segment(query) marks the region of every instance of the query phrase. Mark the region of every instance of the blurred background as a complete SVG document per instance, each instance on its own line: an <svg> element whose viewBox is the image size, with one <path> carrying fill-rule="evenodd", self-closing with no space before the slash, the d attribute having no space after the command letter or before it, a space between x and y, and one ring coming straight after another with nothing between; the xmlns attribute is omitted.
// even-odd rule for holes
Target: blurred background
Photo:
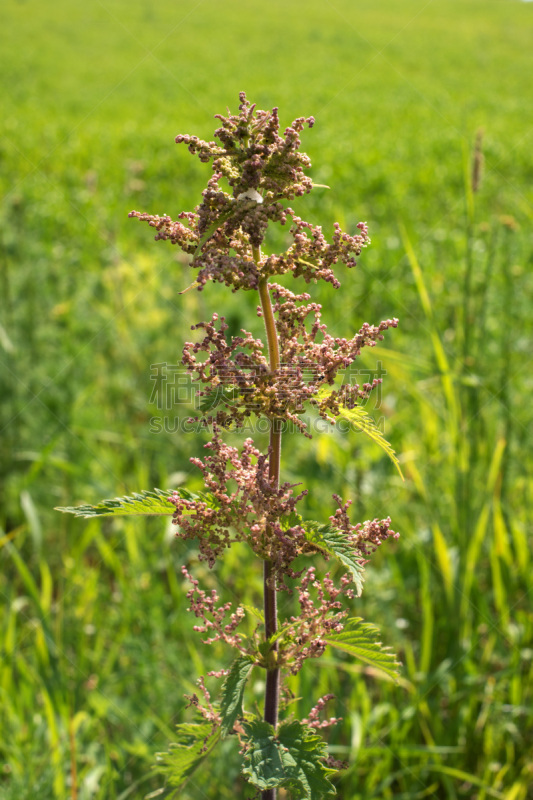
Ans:
<svg viewBox="0 0 533 800"><path fill-rule="evenodd" d="M305 716L320 694L335 693L329 712L344 719L328 735L331 753L348 764L337 783L339 798L533 799L533 640L531 524L531 365L533 110L531 78L533 5L514 0L306 0L161 2L4 0L1 60L0 205L0 797L4 800L121 800L144 797L162 784L150 769L155 753L166 748L176 723L189 719L183 694L192 692L197 675L230 662L231 652L202 646L187 614L180 564L191 564L206 586L223 586L223 597L261 603L258 567L245 549L234 548L212 574L198 559L194 543L177 543L163 520L83 521L62 515L52 509L153 488L200 488L199 473L188 462L207 438L158 426L152 365L177 362L193 323L223 310L232 329L261 330L252 295L233 296L221 285L178 296L193 280L180 254L126 214L133 209L174 216L197 205L210 170L173 141L178 132L213 138L214 114L237 109L241 89L261 108L279 106L282 124L312 113L317 125L302 136L315 182L329 185L293 204L297 213L331 233L334 220L353 233L358 220L368 221L372 241L355 270L339 274L343 289L310 287L334 336L351 336L362 324L397 315L401 325L360 361L360 370L384 372L382 394L368 408L400 457L405 483L381 450L361 436L336 429L307 441L296 434L286 437L282 477L308 487L306 515L325 521L333 510L332 491L352 499L354 520L390 515L402 538L376 554L353 612L376 624L404 664L398 686L343 656L310 661L288 685L298 715ZM252 797L238 778L237 744L229 740L179 795L186 799ZM258 672L247 703L260 705L263 686ZM271 247L283 246L283 230L272 235Z"/></svg>

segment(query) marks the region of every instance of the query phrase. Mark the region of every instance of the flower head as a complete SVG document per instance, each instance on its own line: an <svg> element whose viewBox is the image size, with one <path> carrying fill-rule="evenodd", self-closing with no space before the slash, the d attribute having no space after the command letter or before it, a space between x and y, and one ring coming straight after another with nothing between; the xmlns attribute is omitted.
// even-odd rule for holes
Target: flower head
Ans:
<svg viewBox="0 0 533 800"><path fill-rule="evenodd" d="M157 231L156 240L168 240L191 256L191 266L198 270L197 287L200 292L208 280L224 283L233 289L257 289L260 278L291 272L309 282L323 279L337 288L340 284L332 269L340 261L348 267L355 266L355 258L370 241L365 223L359 223L353 236L343 232L335 223L332 242L328 243L321 229L301 219L284 203L312 191L313 183L305 171L312 166L309 157L300 151L302 130L314 126L314 117L299 117L281 133L277 107L269 111L259 110L240 92L239 114L215 115L220 123L214 134L216 141L206 142L193 135L178 134L175 142L187 145L190 152L198 156L202 162L211 163L213 173L202 196L202 201L193 212L181 213L176 222L165 214L161 216L134 211L128 215L146 222ZM258 256L269 222L284 224L291 218L289 233L291 243L284 254Z"/></svg>

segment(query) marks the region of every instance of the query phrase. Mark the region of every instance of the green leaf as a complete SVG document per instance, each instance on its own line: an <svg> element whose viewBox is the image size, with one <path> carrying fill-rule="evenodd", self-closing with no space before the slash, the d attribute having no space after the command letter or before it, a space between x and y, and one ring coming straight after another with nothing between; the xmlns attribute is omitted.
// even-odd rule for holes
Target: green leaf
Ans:
<svg viewBox="0 0 533 800"><path fill-rule="evenodd" d="M85 505L74 507L59 507L54 509L66 513L71 513L78 517L89 518L100 516L116 516L173 515L175 508L169 499L173 493L169 491L155 489L151 491L145 491L124 497L105 500L96 505ZM189 500L200 500L212 504L212 498L208 493L194 494L185 489L179 489L179 495L183 498Z"/></svg>
<svg viewBox="0 0 533 800"><path fill-rule="evenodd" d="M209 226L200 239L199 243L193 255L192 259L193 263L194 261L200 253L205 243L211 238L221 225L225 223L233 214L233 208L223 213Z"/></svg>
<svg viewBox="0 0 533 800"><path fill-rule="evenodd" d="M275 739L275 732L272 725L257 718L251 722L243 723L247 738L247 748L244 760L243 774L248 777L250 781L261 790L264 790L281 786L285 778L279 743Z"/></svg>
<svg viewBox="0 0 533 800"><path fill-rule="evenodd" d="M200 285L198 281L195 281L192 283L182 291L178 292L179 295L182 295L188 292L193 289L198 288L199 284Z"/></svg>
<svg viewBox="0 0 533 800"><path fill-rule="evenodd" d="M243 608L249 613L257 619L263 624L265 623L264 613L262 610L250 605L242 604Z"/></svg>
<svg viewBox="0 0 533 800"><path fill-rule="evenodd" d="M335 788L328 778L336 771L327 767L324 762L327 752L326 744L314 730L297 721L281 723L276 734L272 725L261 720L255 720L244 725L248 740L244 763L243 774L261 791L281 786L288 787L296 798L305 798L309 800L320 800L326 795L335 794Z"/></svg>
<svg viewBox="0 0 533 800"><path fill-rule="evenodd" d="M224 388L220 385L202 397L199 408L202 413L210 411L217 407L224 402L233 402L237 396L236 390L233 388Z"/></svg>
<svg viewBox="0 0 533 800"><path fill-rule="evenodd" d="M243 715L243 700L246 683L251 670L254 665L254 661L252 657L248 655L243 655L234 661L227 676L222 689L222 696L220 710L222 718L221 734L223 738L232 730L236 720Z"/></svg>
<svg viewBox="0 0 533 800"><path fill-rule="evenodd" d="M356 589L357 597L362 595L364 577L364 568L361 557L344 534L334 529L329 525L306 520L301 523L304 528L306 539L324 553L334 557L350 570Z"/></svg>
<svg viewBox="0 0 533 800"><path fill-rule="evenodd" d="M200 724L192 723L179 724L176 728L176 742L170 743L168 752L156 754L157 762L157 770L165 775L170 786L174 788L181 787L187 780L201 762L212 750L220 738L220 728L214 731L211 723L205 722Z"/></svg>
<svg viewBox="0 0 533 800"><path fill-rule="evenodd" d="M314 269L318 269L318 264L302 259L303 258L298 258L296 261L297 264L303 264Z"/></svg>
<svg viewBox="0 0 533 800"><path fill-rule="evenodd" d="M328 778L337 771L326 766L324 760L327 756L327 746L318 734L312 729L296 721L281 724L278 733L278 737L282 748L288 748L284 753L284 766L288 779L287 785L294 792L296 797L308 798L308 800L320 800L326 795L336 794L335 788Z"/></svg>
<svg viewBox="0 0 533 800"><path fill-rule="evenodd" d="M324 553L334 557L350 570L356 588L357 596L361 595L363 587L364 575L364 567L361 563L361 556L357 554L353 547L343 534L336 530L330 525L311 520L304 520L297 512L292 512L281 519L281 524L284 530L296 525L303 526L307 541Z"/></svg>
<svg viewBox="0 0 533 800"><path fill-rule="evenodd" d="M339 416L352 424L359 430L367 435L370 439L381 447L394 464L399 473L400 477L404 480L398 459L393 448L377 427L371 416L360 406L350 409L343 406L340 411ZM326 399L332 392L327 387L322 387L317 394L317 400Z"/></svg>
<svg viewBox="0 0 533 800"><path fill-rule="evenodd" d="M343 631L324 636L324 640L330 645L352 655L374 668L384 672L396 681L398 677L398 668L400 664L388 647L384 647L379 640L380 633L377 627L368 623L364 623L361 618L351 618L346 624Z"/></svg>
<svg viewBox="0 0 533 800"><path fill-rule="evenodd" d="M285 515L280 518L280 523L284 531L286 531L290 528L294 526L302 526L308 522L304 521L300 514L294 511L292 511Z"/></svg>

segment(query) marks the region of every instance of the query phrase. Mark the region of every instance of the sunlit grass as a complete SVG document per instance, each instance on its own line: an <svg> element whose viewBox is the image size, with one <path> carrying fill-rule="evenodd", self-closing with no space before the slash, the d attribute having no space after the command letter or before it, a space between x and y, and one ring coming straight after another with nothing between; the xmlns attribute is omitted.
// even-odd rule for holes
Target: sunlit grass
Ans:
<svg viewBox="0 0 533 800"><path fill-rule="evenodd" d="M328 518L333 490L352 498L358 519L390 514L402 538L369 564L366 588L354 611L381 625L383 641L395 647L404 665L398 686L344 658L313 661L289 685L299 714L306 714L318 694L336 693L332 711L344 720L330 735L332 753L349 764L338 787L341 798L530 799L533 782L533 618L532 614L530 372L532 266L530 133L532 120L529 47L533 24L529 5L498 0L354 3L196 4L77 4L69 0L37 6L8 0L3 20L13 33L3 48L0 269L1 454L0 465L0 795L3 800L123 800L142 797L160 785L150 771L154 753L166 747L198 675L231 657L221 649L204 652L185 612L180 564L196 558L195 547L174 543L161 521L89 522L61 517L52 509L147 488L200 485L187 459L200 450L198 436L150 434L150 364L176 361L191 324L216 307L223 287L177 296L191 281L175 254L125 215L131 208L170 213L195 205L205 169L172 141L179 131L211 137L213 114L234 103L241 88L261 106L279 105L283 120L313 113L318 125L305 138L317 182L331 186L300 201L305 214L351 227L361 218L369 221L373 242L356 271L342 275L342 294L320 289L325 318L335 333L397 315L401 325L361 365L372 370L378 357L386 371L382 404L372 411L401 458L404 484L378 448L338 431L312 439L288 438L284 459L285 478L306 484L309 516ZM247 796L237 780L236 743L230 741L208 770L193 777L183 799ZM259 606L260 583L245 549L234 549L215 576L226 594ZM260 326L252 297L233 302L227 319L232 328ZM485 166L480 192L470 192L470 153L483 126ZM262 702L259 671L247 702Z"/></svg>

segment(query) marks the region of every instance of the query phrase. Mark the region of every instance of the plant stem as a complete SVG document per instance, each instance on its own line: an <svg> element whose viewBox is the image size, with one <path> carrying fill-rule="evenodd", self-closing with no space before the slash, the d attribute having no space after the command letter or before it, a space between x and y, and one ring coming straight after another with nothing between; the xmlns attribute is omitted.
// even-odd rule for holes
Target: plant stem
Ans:
<svg viewBox="0 0 533 800"><path fill-rule="evenodd" d="M259 294L268 343L270 372L274 375L280 367L279 345L267 279L262 277L259 282ZM264 561L264 598L265 632L266 639L270 638L277 630L278 625L277 614L277 599L276 582L271 561ZM267 670L265 694L264 720L276 728L278 721L278 715L280 684L280 669L276 666ZM282 432L282 419L272 419L270 430L269 479L273 487L278 488L280 476L280 463ZM276 788L262 791L262 800L276 800ZM253 248L254 259L258 265L261 257L260 248ZM276 660L278 647L277 642L272 646L272 656ZM271 532L267 528L267 537Z"/></svg>

